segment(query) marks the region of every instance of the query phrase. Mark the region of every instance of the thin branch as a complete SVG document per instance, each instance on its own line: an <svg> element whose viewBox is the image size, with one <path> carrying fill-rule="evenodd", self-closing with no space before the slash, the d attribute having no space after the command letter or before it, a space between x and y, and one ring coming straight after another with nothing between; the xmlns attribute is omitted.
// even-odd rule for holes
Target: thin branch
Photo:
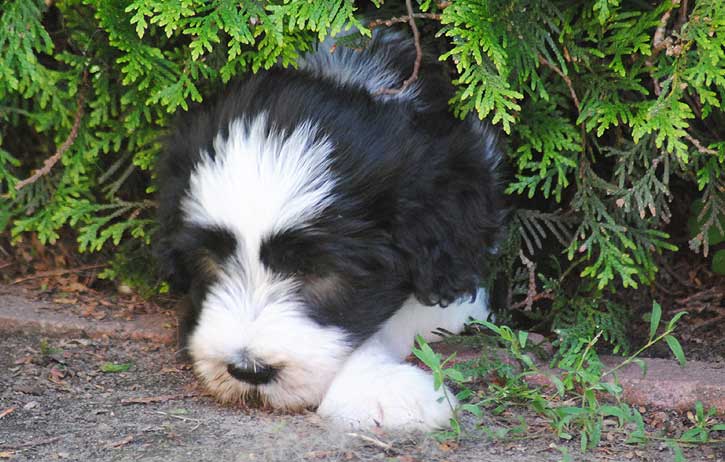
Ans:
<svg viewBox="0 0 725 462"><path fill-rule="evenodd" d="M422 60L422 48L420 40L420 33L415 22L415 14L413 13L412 0L406 0L406 6L408 14L408 22L413 34L416 51L416 56L412 72L409 78L404 81L401 87L396 89L386 88L382 88L376 91L374 95L379 95L383 94L392 95L400 93L407 89L411 84L417 80L420 67Z"/></svg>
<svg viewBox="0 0 725 462"><path fill-rule="evenodd" d="M719 151L709 148L705 147L699 140L693 137L693 136L686 132L684 138L691 142L697 149L700 153L717 155Z"/></svg>
<svg viewBox="0 0 725 462"><path fill-rule="evenodd" d="M559 75L565 82L569 90L572 99L577 109L577 112L580 112L580 103L575 91L571 80L563 71L540 55L539 56L539 62L543 65L549 68Z"/></svg>
<svg viewBox="0 0 725 462"><path fill-rule="evenodd" d="M665 37L666 28L670 18L671 10L667 10L663 15L653 37L652 52L651 58L653 58L663 50L672 45L672 37Z"/></svg>
<svg viewBox="0 0 725 462"><path fill-rule="evenodd" d="M87 79L87 72L84 70L81 86L79 90L76 102L77 108L71 130L67 138L53 155L45 160L42 167L38 169L29 177L20 181L15 185L15 189L19 190L24 187L35 182L41 177L47 175L53 167L60 159L65 152L71 147L77 137L84 111L84 100L85 96L84 91L85 83Z"/></svg>
<svg viewBox="0 0 725 462"><path fill-rule="evenodd" d="M405 15L403 16L396 17L385 19L379 19L371 21L367 26L371 29L382 26L390 27L394 24L408 22L410 22L410 15ZM437 13L414 13L412 17L419 19L428 19L437 21L441 21L441 14Z"/></svg>
<svg viewBox="0 0 725 462"><path fill-rule="evenodd" d="M51 437L49 438L40 439L18 444L14 445L4 444L0 446L0 448L13 450L17 450L30 448L42 445L45 445L53 443L61 439L60 437Z"/></svg>
<svg viewBox="0 0 725 462"><path fill-rule="evenodd" d="M533 303L537 295L536 286L536 281L535 266L534 262L529 259L525 256L523 250L518 253L521 261L527 268L529 275L528 288L527 295L524 301L512 306L514 308L525 307L525 311L532 311Z"/></svg>
<svg viewBox="0 0 725 462"><path fill-rule="evenodd" d="M679 13L678 28L681 28L687 22L688 4L688 0L682 0Z"/></svg>

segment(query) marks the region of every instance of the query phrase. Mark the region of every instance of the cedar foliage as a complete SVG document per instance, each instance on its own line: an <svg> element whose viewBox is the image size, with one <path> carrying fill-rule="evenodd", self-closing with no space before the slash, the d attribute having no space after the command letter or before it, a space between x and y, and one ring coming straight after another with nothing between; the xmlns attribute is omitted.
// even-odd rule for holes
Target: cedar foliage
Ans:
<svg viewBox="0 0 725 462"><path fill-rule="evenodd" d="M425 20L448 45L440 58L450 63L458 91L450 106L460 117L473 112L501 127L514 173L506 191L514 196L538 199L538 210L519 209L513 222L516 245L530 255L540 251L547 239L559 245L566 266L553 294L563 298L562 279L584 279L575 289L586 307L616 290L652 283L657 271L654 254L676 249L665 229L672 217L672 178L698 191L697 213L691 219L691 250L708 256L711 237L722 236L725 219L725 120L722 105L725 94L725 3L720 0L629 1L615 0L560 1L458 0L443 3L421 0L416 8L431 15ZM42 243L54 243L62 229L74 231L81 251L95 251L131 242L148 244L153 229L152 166L160 148L159 138L174 112L183 111L233 77L276 65L293 66L297 57L315 43L352 25L368 36L352 1L269 0L254 2L183 0L0 0L0 229L16 239L33 232ZM18 190L16 186L70 139L71 143L48 173Z"/></svg>

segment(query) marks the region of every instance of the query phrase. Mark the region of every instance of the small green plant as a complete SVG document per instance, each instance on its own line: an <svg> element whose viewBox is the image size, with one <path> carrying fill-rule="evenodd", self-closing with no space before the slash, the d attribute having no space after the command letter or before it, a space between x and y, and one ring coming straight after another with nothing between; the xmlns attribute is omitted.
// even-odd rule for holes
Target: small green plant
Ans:
<svg viewBox="0 0 725 462"><path fill-rule="evenodd" d="M40 340L39 346L40 354L44 357L48 357L62 352L62 350L58 348L51 346L47 339L44 338Z"/></svg>
<svg viewBox="0 0 725 462"><path fill-rule="evenodd" d="M619 431L627 433L627 443L644 443L657 439L666 441L677 454L682 454L678 444L705 443L712 442L711 432L725 430L725 424L716 423L714 409L705 413L699 402L693 421L695 426L678 437L659 436L647 433L642 415L635 408L621 401L623 388L617 383L617 372L628 364L637 363L646 375L646 363L640 359L641 354L657 343L665 342L679 363L684 366L686 360L679 342L673 334L684 312L678 313L663 326L661 306L654 301L650 317L648 342L614 366L607 369L600 360L595 348L601 337L601 331L589 339L579 339L582 348L568 350L553 364L561 373L546 374L553 387L553 392L531 386L525 379L531 375L544 375L533 359L526 331L517 332L506 326L498 326L487 321L473 321L495 333L498 341L505 346L508 355L519 364L518 368L499 360L492 360L483 352L481 358L471 363L451 365L455 354L443 361L420 337L414 354L431 369L435 378L436 387L440 387L445 379L450 380L459 391L456 396L462 403L454 412L450 432L440 433L439 437L460 437L463 431L459 421L462 411L480 417L485 409L498 413L511 406L524 404L544 417L560 439L571 440L578 436L581 452L586 451L600 445L604 419L616 419ZM494 372L500 383L491 383L485 392L475 392L471 386L477 379ZM510 432L497 429L490 436L510 437Z"/></svg>
<svg viewBox="0 0 725 462"><path fill-rule="evenodd" d="M116 373L125 372L129 371L133 364L129 363L114 363L108 362L100 365L100 371L106 373Z"/></svg>

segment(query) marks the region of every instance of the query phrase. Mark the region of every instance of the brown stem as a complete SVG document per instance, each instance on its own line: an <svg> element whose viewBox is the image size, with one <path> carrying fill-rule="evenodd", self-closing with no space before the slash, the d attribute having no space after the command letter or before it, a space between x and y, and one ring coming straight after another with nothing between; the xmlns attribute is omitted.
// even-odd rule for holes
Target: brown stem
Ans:
<svg viewBox="0 0 725 462"><path fill-rule="evenodd" d="M53 155L45 160L42 167L38 169L29 177L20 181L15 185L15 189L19 190L24 187L35 182L41 177L47 175L53 167L60 159L65 152L71 147L77 137L84 110L84 89L87 78L87 73L85 70L83 74L81 86L78 93L77 100L77 108L71 130L67 138Z"/></svg>
<svg viewBox="0 0 725 462"><path fill-rule="evenodd" d="M540 55L539 56L539 62L543 65L549 68L559 75L565 82L569 90L572 99L576 107L578 112L580 112L580 103L575 91L571 80L563 71Z"/></svg>
<svg viewBox="0 0 725 462"><path fill-rule="evenodd" d="M385 19L379 19L371 21L368 23L367 27L371 29L381 26L391 27L394 24L408 22L410 22L410 15L405 15L403 16L396 17ZM429 19L433 20L440 21L442 15L438 13L416 13L412 15L414 18L423 19Z"/></svg>
<svg viewBox="0 0 725 462"><path fill-rule="evenodd" d="M401 93L410 86L413 82L417 80L420 67L422 60L422 47L420 41L420 34L415 21L415 14L413 13L412 0L406 0L406 6L408 14L408 22L413 34L416 51L416 57L412 72L409 78L404 81L401 87L396 89L386 88L382 88L376 91L374 95L386 94L391 95Z"/></svg>

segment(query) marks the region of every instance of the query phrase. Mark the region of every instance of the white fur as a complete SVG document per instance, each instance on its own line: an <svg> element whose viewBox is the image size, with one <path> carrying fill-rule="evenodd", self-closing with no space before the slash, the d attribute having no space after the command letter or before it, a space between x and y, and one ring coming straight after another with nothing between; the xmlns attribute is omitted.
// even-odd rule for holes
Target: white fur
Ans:
<svg viewBox="0 0 725 462"><path fill-rule="evenodd" d="M317 412L321 415L337 423L353 428L378 426L392 428L418 429L427 431L447 426L452 415L452 410L457 404L453 393L443 385L442 389L434 390L432 376L417 367L401 362L410 352L414 337L419 334L430 342L441 339L432 332L441 328L454 333L459 333L470 318L483 319L487 316L485 291L481 290L475 302L463 301L445 308L424 306L411 298L380 330L353 353L335 378Z"/></svg>
<svg viewBox="0 0 725 462"><path fill-rule="evenodd" d="M251 121L236 120L230 124L228 138L217 136L214 141L215 157L204 155L191 176L189 190L182 203L185 221L204 226L220 226L233 232L239 244L234 255L221 264L217 281L211 286L203 303L198 323L188 342L196 372L209 390L222 401L242 400L255 389L264 401L277 408L294 409L318 406L319 414L353 427L380 426L427 430L447 426L451 413L450 403L443 399L444 389L434 390L431 374L401 361L409 354L415 335L420 334L430 341L439 339L432 332L438 327L457 334L469 317L482 318L486 316L484 292L476 302L461 302L445 308L423 306L412 298L372 337L352 352L343 329L321 326L309 319L303 303L295 297L297 280L270 272L260 261L259 252L263 239L276 232L302 225L330 205L335 179L329 169L330 142L316 139L315 126L305 124L288 134L268 129L266 116L262 115ZM251 357L279 369L274 381L256 388L230 377L226 368L242 350ZM391 83L378 73L375 63L358 63L373 65L373 74L349 75L372 88ZM454 404L453 394L445 390Z"/></svg>
<svg viewBox="0 0 725 462"><path fill-rule="evenodd" d="M310 123L304 123L289 134L273 129L268 133L267 115L263 114L250 121L237 119L230 123L228 137L224 139L220 133L214 140L215 159L204 153L202 160L191 175L189 190L182 204L186 221L202 225L222 225L237 233L252 253L257 252L262 238L272 232L302 224L324 209L332 200L332 191L335 181L329 169L331 144L327 139L315 140L317 129Z"/></svg>
<svg viewBox="0 0 725 462"><path fill-rule="evenodd" d="M451 407L444 397L442 389L434 390L432 376L413 365L400 363L398 359L392 356L386 345L376 336L366 342L352 354L332 383L317 411L320 415L338 424L351 428L368 428L378 426L389 428L430 430L445 427L451 416Z"/></svg>
<svg viewBox="0 0 725 462"><path fill-rule="evenodd" d="M268 270L260 261L259 254L262 240L275 232L302 225L330 204L334 179L329 170L330 143L324 140L315 142L315 128L310 124L304 124L289 134L268 129L266 116L262 115L251 121L235 120L230 125L228 138L218 136L214 141L215 159L206 154L191 176L189 191L182 204L186 220L194 224L222 226L234 233L239 244L235 255L223 263L217 280L210 288L202 307L198 325L189 339L189 347L196 372L215 396L224 401L242 400L252 387L232 378L227 372L227 365L243 350L253 358L280 369L274 381L258 388L262 399L276 407L294 409L318 405L328 385L350 351L344 331L333 327L322 327L307 318L302 302L295 298L296 279L282 277Z"/></svg>

